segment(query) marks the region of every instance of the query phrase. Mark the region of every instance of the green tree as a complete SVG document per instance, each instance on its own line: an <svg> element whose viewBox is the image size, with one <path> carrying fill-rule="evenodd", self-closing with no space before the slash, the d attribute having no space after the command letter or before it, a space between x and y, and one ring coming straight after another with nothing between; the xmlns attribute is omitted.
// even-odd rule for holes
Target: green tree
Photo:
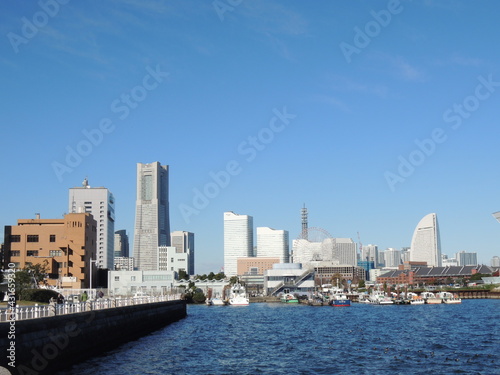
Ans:
<svg viewBox="0 0 500 375"><path fill-rule="evenodd" d="M27 272L31 274L34 280L37 283L36 288L39 284L44 282L47 276L48 266L48 261L44 260L43 264L29 264L23 269L27 271Z"/></svg>
<svg viewBox="0 0 500 375"><path fill-rule="evenodd" d="M179 270L178 277L179 280L183 279L185 280L189 280L189 276L185 270Z"/></svg>
<svg viewBox="0 0 500 375"><path fill-rule="evenodd" d="M232 276L229 281L230 284L233 285L239 282L239 278L236 276Z"/></svg>
<svg viewBox="0 0 500 375"><path fill-rule="evenodd" d="M208 280L213 280L215 278L215 274L212 272L210 272L207 277L208 277Z"/></svg>
<svg viewBox="0 0 500 375"><path fill-rule="evenodd" d="M215 275L215 280L221 280L225 278L226 277L224 273L222 272L220 272Z"/></svg>
<svg viewBox="0 0 500 375"><path fill-rule="evenodd" d="M366 283L365 280L360 280L358 283L358 288L364 288L366 287Z"/></svg>
<svg viewBox="0 0 500 375"><path fill-rule="evenodd" d="M33 277L27 270L20 270L15 273L15 286L16 296L18 300L21 299L21 295L23 294L24 290L29 289L36 287Z"/></svg>

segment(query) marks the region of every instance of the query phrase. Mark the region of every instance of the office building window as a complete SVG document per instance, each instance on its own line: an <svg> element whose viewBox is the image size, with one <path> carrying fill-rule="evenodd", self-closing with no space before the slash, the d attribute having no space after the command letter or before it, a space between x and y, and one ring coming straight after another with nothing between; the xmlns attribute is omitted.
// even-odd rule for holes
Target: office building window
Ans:
<svg viewBox="0 0 500 375"><path fill-rule="evenodd" d="M56 235L52 234L51 233L49 241L52 242L56 242Z"/></svg>
<svg viewBox="0 0 500 375"><path fill-rule="evenodd" d="M39 236L37 235L27 235L27 242L39 242Z"/></svg>
<svg viewBox="0 0 500 375"><path fill-rule="evenodd" d="M38 256L38 250L28 250L27 252L27 256Z"/></svg>
<svg viewBox="0 0 500 375"><path fill-rule="evenodd" d="M10 242L20 242L21 236L19 235L11 235L10 238Z"/></svg>

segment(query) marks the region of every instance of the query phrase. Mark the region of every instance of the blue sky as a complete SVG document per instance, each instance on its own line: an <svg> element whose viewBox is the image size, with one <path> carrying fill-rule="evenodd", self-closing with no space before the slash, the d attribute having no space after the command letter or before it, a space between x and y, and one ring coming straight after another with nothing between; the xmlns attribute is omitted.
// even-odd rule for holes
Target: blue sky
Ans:
<svg viewBox="0 0 500 375"><path fill-rule="evenodd" d="M68 209L68 188L80 185L87 175L91 186L107 186L116 197L116 229L127 229L132 244L135 209L136 163L159 161L170 166L170 205L171 229L192 231L196 237L196 273L217 272L223 265L223 211L253 215L255 225L289 230L291 240L300 235L300 210L304 202L309 210L309 226L326 229L334 237L360 237L362 244L377 244L381 250L409 246L414 228L423 216L436 211L440 225L442 252L450 256L461 250L477 252L480 263L489 264L492 257L500 254L500 225L490 214L500 210L500 169L497 162L500 105L499 3L495 1L259 1L92 1L42 0L38 2L3 1L0 5L0 57L2 89L0 155L2 169L0 225L14 225L17 219L34 217L36 211L46 218L61 217Z"/></svg>

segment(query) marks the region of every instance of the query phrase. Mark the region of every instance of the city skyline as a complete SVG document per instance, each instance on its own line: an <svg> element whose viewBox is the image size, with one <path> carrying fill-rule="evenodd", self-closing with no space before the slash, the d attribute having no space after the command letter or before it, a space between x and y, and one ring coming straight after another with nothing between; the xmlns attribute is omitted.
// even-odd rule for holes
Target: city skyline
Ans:
<svg viewBox="0 0 500 375"><path fill-rule="evenodd" d="M39 2L7 2L0 4L0 60L4 97L0 120L3 132L0 160L6 178L0 188L0 226L12 225L20 218L28 218L39 212L44 218L61 218L68 211L67 191L87 176L94 185L107 187L115 196L115 229L128 231L132 250L135 217L136 163L158 160L169 165L170 231L188 231L196 234L196 273L218 272L223 265L223 212L232 211L253 215L255 225L288 230L290 241L301 237L300 209L305 202L309 212L309 226L322 228L336 238L350 238L364 244L376 244L379 249L410 247L414 225L430 211L439 214L442 253L451 255L463 250L477 253L479 263L489 265L492 258L500 255L500 226L492 213L500 211L500 172L496 164L500 89L500 51L494 47L500 27L496 19L500 3L490 0L477 3L462 1L389 2L377 1L327 2L313 5L299 1L245 1L221 11L212 4L192 1L84 3L43 0ZM30 174L20 166L30 165Z"/></svg>

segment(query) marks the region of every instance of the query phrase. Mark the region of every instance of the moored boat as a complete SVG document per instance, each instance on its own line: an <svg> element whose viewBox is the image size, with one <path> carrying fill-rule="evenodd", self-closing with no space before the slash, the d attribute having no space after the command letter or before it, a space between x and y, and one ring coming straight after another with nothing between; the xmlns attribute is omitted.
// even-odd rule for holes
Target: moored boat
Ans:
<svg viewBox="0 0 500 375"><path fill-rule="evenodd" d="M284 293L281 298L281 302L286 303L299 303L298 299L293 294L289 293Z"/></svg>
<svg viewBox="0 0 500 375"><path fill-rule="evenodd" d="M425 303L428 304L440 304L442 303L442 299L437 297L436 296L435 294L431 292L426 291L421 293L421 298L424 299Z"/></svg>
<svg viewBox="0 0 500 375"><path fill-rule="evenodd" d="M436 296L439 298L441 298L442 302L446 304L459 304L463 301L458 296L453 294L454 293L446 292L441 292Z"/></svg>
<svg viewBox="0 0 500 375"><path fill-rule="evenodd" d="M229 305L238 305L242 306L245 305L249 305L249 300L246 294L246 290L245 289L241 284L237 283L235 283L231 288L230 292L230 296L228 301Z"/></svg>
<svg viewBox="0 0 500 375"><path fill-rule="evenodd" d="M370 302L371 304L382 305L392 305L395 303L394 302L390 297L386 296L384 292L382 291L373 291L371 295L370 296Z"/></svg>

